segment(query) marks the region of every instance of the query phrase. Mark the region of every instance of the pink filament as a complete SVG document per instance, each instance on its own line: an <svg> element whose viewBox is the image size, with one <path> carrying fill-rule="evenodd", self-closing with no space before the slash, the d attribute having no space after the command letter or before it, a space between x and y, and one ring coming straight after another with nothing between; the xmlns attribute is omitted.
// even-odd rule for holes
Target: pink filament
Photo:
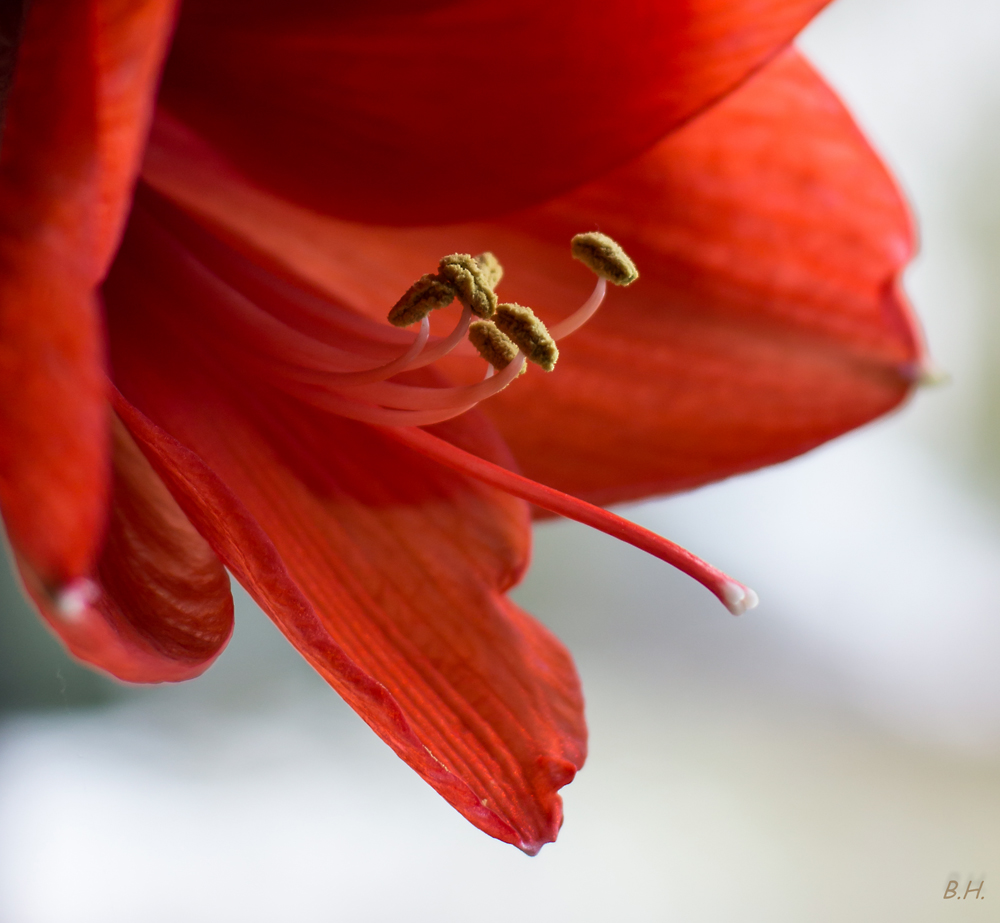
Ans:
<svg viewBox="0 0 1000 923"><path fill-rule="evenodd" d="M439 340L423 351L419 358L413 360L406 368L411 369L421 368L434 362L451 352L458 345L462 342L468 330L472 316L470 307L464 307L458 323L448 336Z"/></svg>
<svg viewBox="0 0 1000 923"><path fill-rule="evenodd" d="M426 317L415 336L381 325L296 286L235 251L183 213L160 201L139 197L133 219L133 234L146 239L162 260L166 258L174 275L209 297L200 299L208 310L201 316L224 334L215 347L222 351L236 351L235 359L249 365L283 391L314 406L353 419L384 426L420 426L441 422L463 413L506 387L523 370L525 359L521 354L505 369L474 384L446 387L421 387L388 380L402 372L427 366L465 344L472 311L464 308L452 332L444 338L431 338ZM598 309L605 291L605 280L599 280L592 295L579 310L553 328L553 334L563 336L577 329Z"/></svg>
<svg viewBox="0 0 1000 923"><path fill-rule="evenodd" d="M429 339L429 319L425 317L421 320L419 332L410 348L398 358L386 364L367 370L352 372L330 372L323 375L324 383L339 386L359 386L383 381L413 366Z"/></svg>
<svg viewBox="0 0 1000 923"><path fill-rule="evenodd" d="M754 604L744 607L739 604L740 599L756 599L755 594L742 584L675 543L603 509L517 474L469 453L421 429L398 426L384 429L386 435L423 455L459 472L555 513L582 523L628 543L670 564L695 579L709 590L735 615Z"/></svg>
<svg viewBox="0 0 1000 923"><path fill-rule="evenodd" d="M401 409L387 408L360 401L331 390L306 386L294 388L281 385L288 393L318 408L352 419L383 426L422 426L442 422L465 413L480 401L503 389L520 373L525 361L521 353L500 373L477 385L454 388L411 388L413 398L410 403L418 404L420 397L426 398L427 403L421 409ZM448 397L442 401L441 392ZM489 386L477 391L483 385Z"/></svg>
<svg viewBox="0 0 1000 923"><path fill-rule="evenodd" d="M523 355L518 352L518 357L493 378L469 385L435 388L414 386L385 381L365 386L347 388L349 396L369 400L390 407L415 410L448 409L460 406L472 406L493 395L512 381L521 370Z"/></svg>
<svg viewBox="0 0 1000 923"><path fill-rule="evenodd" d="M566 318L550 327L549 332L554 339L558 340L567 336L574 332L586 323L596 312L602 303L606 293L607 283L603 277L599 277L592 293L585 303L576 311Z"/></svg>

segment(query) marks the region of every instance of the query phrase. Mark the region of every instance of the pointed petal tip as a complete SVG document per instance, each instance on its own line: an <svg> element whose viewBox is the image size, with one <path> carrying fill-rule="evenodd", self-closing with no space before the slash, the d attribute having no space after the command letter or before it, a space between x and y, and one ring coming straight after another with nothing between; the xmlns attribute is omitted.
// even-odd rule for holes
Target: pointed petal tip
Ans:
<svg viewBox="0 0 1000 923"><path fill-rule="evenodd" d="M521 852L530 857L534 857L538 855L544 846L550 843L555 843L562 825L562 813L560 809L558 813L558 819L551 829L546 831L539 831L538 835L531 839L525 838L514 844Z"/></svg>
<svg viewBox="0 0 1000 923"><path fill-rule="evenodd" d="M758 606L759 598L757 592L734 581L723 585L720 598L731 614L738 616Z"/></svg>
<svg viewBox="0 0 1000 923"><path fill-rule="evenodd" d="M55 592L52 597L52 602L55 612L66 621L73 622L78 621L91 604L97 600L100 594L99 588L95 582L85 577L80 577L69 582Z"/></svg>
<svg viewBox="0 0 1000 923"><path fill-rule="evenodd" d="M936 365L930 361L924 361L916 370L913 380L918 387L929 388L934 388L946 386L952 383L952 375L946 370Z"/></svg>

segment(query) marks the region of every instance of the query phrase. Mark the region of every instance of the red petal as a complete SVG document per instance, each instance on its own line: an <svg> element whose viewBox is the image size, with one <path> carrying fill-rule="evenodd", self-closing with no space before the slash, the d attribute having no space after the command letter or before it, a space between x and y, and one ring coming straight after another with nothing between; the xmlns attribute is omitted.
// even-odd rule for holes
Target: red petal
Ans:
<svg viewBox="0 0 1000 923"><path fill-rule="evenodd" d="M162 0L86 2L78 0L35 0L30 6L10 97L0 162L0 420L0 502L12 544L29 576L52 590L88 572L97 553L106 502L107 433L100 324L92 293L113 251L137 161L173 5Z"/></svg>
<svg viewBox="0 0 1000 923"><path fill-rule="evenodd" d="M571 266L558 254L573 231L597 227L619 240L640 268L641 280L627 290L614 291L593 321L566 341L554 375L536 374L487 405L529 477L604 503L689 487L792 457L889 411L909 394L921 360L919 334L897 281L913 249L910 219L895 184L833 93L798 54L789 51L738 92L638 161L542 209L513 218L508 226L523 236L520 254L503 249L513 295L538 305L581 302L592 284L587 272ZM548 261L560 271L533 286L518 283Z"/></svg>
<svg viewBox="0 0 1000 923"><path fill-rule="evenodd" d="M567 653L548 632L501 596L525 566L529 536L526 505L508 496L452 474L389 441L368 427L323 415L261 390L250 374L225 366L199 322L201 291L187 288L156 255L127 242L106 287L116 379L130 400L171 435L167 435L134 413L126 421L187 513L230 568L297 647L389 745L471 821L490 834L532 852L554 838L562 819L558 789L569 781L583 760L585 734L578 681ZM482 423L471 417L463 424L450 424L451 437L480 453L492 455Z"/></svg>
<svg viewBox="0 0 1000 923"><path fill-rule="evenodd" d="M113 481L111 516L95 575L97 594L92 606L80 612L60 612L51 599L29 585L44 615L75 656L129 682L180 681L201 674L221 652L233 629L233 606L228 577L219 559L185 516L117 417L113 418Z"/></svg>
<svg viewBox="0 0 1000 923"><path fill-rule="evenodd" d="M482 217L545 200L636 156L673 128L734 87L781 48L825 5L825 0L633 0L611 4L601 0L464 0L460 2L332 4L318 0L293 2L187 1L164 84L163 99L171 111L200 131L256 181L311 208L355 220L417 224Z"/></svg>
<svg viewBox="0 0 1000 923"><path fill-rule="evenodd" d="M517 214L502 223L394 230L326 219L245 185L175 123L161 117L143 173L153 184L231 231L250 248L369 316L381 317L412 280L433 268L442 253L492 249L506 266L502 296L534 306L544 319L558 319L586 298L594 278L567 255L570 235L596 226L620 239L638 263L643 277L626 291L614 291L594 321L565 341L557 370L549 376L535 370L483 406L503 430L527 475L562 490L602 503L685 488L794 456L892 409L908 394L921 359L920 336L896 281L912 250L911 223L898 189L841 104L801 56L789 51L732 96L635 162L546 206Z"/></svg>
<svg viewBox="0 0 1000 923"><path fill-rule="evenodd" d="M102 275L114 254L126 221L132 191L146 142L162 65L174 27L177 0L91 0L98 97L97 117L100 164L97 178L99 183L100 229L95 243Z"/></svg>

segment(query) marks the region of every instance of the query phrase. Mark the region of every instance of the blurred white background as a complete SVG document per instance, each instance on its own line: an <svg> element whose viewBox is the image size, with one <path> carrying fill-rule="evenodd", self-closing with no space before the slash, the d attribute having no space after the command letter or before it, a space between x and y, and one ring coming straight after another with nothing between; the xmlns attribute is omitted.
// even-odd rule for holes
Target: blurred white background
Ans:
<svg viewBox="0 0 1000 923"><path fill-rule="evenodd" d="M904 921L1000 920L1000 337L1000 4L995 0L837 0L800 42L844 96L909 193L920 220L924 249L906 279L938 363L954 376L951 386L921 393L902 413L792 463L671 500L627 508L625 514L687 545L760 591L761 609L734 620L700 587L634 550L567 522L538 528L536 563L516 598L557 630L578 658L588 699L593 755L565 796L567 819L559 841L532 860L474 830L392 755L303 663L241 594L236 640L206 677L183 686L124 692L82 673L61 656L6 587L0 657L0 920L4 923L328 923L543 921ZM951 879L985 883L978 899L941 901Z"/></svg>

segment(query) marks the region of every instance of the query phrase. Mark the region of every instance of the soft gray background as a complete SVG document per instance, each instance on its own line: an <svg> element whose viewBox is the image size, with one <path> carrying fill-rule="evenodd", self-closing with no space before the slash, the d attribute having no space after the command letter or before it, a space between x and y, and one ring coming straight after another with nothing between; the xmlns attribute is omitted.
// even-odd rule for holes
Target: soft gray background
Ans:
<svg viewBox="0 0 1000 923"><path fill-rule="evenodd" d="M1000 505L1000 4L991 0L838 0L801 42L846 98L913 198L922 225L923 253L907 276L937 362L954 375L950 387L921 393L903 413L795 462L676 499L625 509L625 514L691 547L760 591L762 608L734 621L700 587L639 552L569 523L538 529L536 563L517 599L553 626L578 657L588 696L593 756L566 795L567 820L559 842L531 860L475 831L395 758L304 665L242 594L236 640L207 676L183 686L126 691L71 664L35 622L4 573L0 651L0 920L4 923L207 923L551 920L606 921L923 921L1000 919ZM941 901L948 879L985 881L981 900Z"/></svg>

